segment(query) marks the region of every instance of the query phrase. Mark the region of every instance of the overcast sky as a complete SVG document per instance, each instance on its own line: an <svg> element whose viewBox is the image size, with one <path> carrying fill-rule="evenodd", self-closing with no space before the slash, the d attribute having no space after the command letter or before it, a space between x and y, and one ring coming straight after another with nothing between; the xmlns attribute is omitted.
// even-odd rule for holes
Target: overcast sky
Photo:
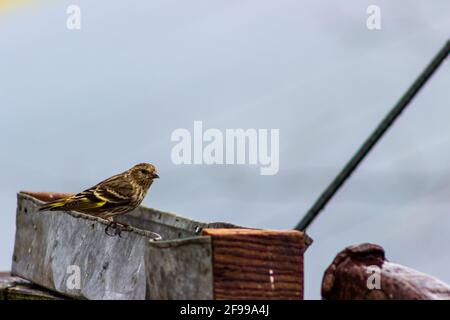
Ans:
<svg viewBox="0 0 450 320"><path fill-rule="evenodd" d="M18 6L0 6L0 200L2 205L0 243L0 270L10 270L15 230L16 193L20 190L77 192L139 162L152 162L159 168L161 179L155 183L145 201L145 205L203 221L226 221L246 226L279 229L292 229L325 187L450 36L449 1L287 1L198 0L184 1L79 1L27 1ZM348 245L373 242L384 246L389 259L433 275L449 283L450 203L450 109L450 72L448 63L442 67L308 231L315 241L306 254L305 270L306 298L320 299L321 276L336 254ZM174 143L169 139L176 128L186 128L192 132L194 120L202 120L205 128L280 129L280 167L277 175L261 176L256 165L174 165L170 156ZM81 7L81 30L68 30L66 9L71 3ZM381 30L368 30L366 9L372 3L381 8Z"/></svg>

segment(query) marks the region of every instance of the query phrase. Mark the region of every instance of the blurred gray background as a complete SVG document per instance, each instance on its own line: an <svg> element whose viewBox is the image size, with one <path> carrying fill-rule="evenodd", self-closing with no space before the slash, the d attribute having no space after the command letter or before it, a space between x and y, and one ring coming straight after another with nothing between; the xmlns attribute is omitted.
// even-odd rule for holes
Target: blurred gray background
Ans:
<svg viewBox="0 0 450 320"><path fill-rule="evenodd" d="M287 1L198 0L184 1L79 1L36 1L7 6L15 1L1 1L0 6L0 188L0 270L10 270L15 230L16 191L23 190L77 192L140 161L152 162L159 168L161 179L153 186L144 204L202 221L227 221L246 226L281 229L292 228L361 143L450 36L450 1ZM370 241L384 246L390 260L412 267L450 282L450 232L450 109L450 69L446 63L311 227L308 232L315 241L306 254L306 298L319 299L322 274L338 251L349 245ZM194 120L202 120L205 128L280 128L280 172L274 176L260 176L258 166L173 165L170 158L172 131L177 128L192 128ZM366 9L371 3L381 7L382 28L379 32L366 29ZM71 31L66 28L66 8L71 3L81 7L81 30Z"/></svg>

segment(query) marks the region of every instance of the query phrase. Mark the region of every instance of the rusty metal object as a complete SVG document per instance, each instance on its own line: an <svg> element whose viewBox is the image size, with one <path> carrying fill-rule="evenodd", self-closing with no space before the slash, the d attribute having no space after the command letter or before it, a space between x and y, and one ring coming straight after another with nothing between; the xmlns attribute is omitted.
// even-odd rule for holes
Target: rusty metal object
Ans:
<svg viewBox="0 0 450 320"><path fill-rule="evenodd" d="M205 229L204 234L210 236L212 240L213 260L214 298L222 300L236 299L243 300L267 299L282 300L303 300L303 255L308 245L305 234L295 230L282 231L274 230L228 229Z"/></svg>
<svg viewBox="0 0 450 320"><path fill-rule="evenodd" d="M48 289L73 298L86 299L215 299L213 274L214 266L211 236L202 235L202 230L209 228L240 228L234 225L222 222L206 223L191 220L177 215L148 208L142 206L116 220L131 225L131 232L125 232L124 237L109 237L104 231L108 221L81 213L58 211L37 211L43 200L55 199L67 195L27 192L18 194L18 202L16 218L16 237L12 267L12 274L19 276ZM71 285L77 267L80 274L80 288ZM298 269L297 279L303 279L302 264ZM162 239L155 241L155 233L161 235ZM303 251L298 251L296 255L303 255Z"/></svg>
<svg viewBox="0 0 450 320"><path fill-rule="evenodd" d="M348 247L338 254L332 263L325 272L322 283L322 298L326 300L430 300L450 299L450 286L447 284L431 276L422 273L415 270L386 260L384 250L381 246L366 243L360 245Z"/></svg>
<svg viewBox="0 0 450 320"><path fill-rule="evenodd" d="M39 200L44 202L48 202L52 201L69 197L75 194L71 193L67 193L47 192L39 192L25 191L21 191L21 193L30 195L31 196Z"/></svg>

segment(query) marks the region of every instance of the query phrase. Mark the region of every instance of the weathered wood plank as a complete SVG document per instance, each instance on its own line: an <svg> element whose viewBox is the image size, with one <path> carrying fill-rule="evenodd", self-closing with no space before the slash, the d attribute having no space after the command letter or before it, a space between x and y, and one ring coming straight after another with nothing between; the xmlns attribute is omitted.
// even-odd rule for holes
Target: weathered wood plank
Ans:
<svg viewBox="0 0 450 320"><path fill-rule="evenodd" d="M285 231L242 229L204 229L203 234L212 237L214 299L303 299L303 254L307 247L309 241L301 231Z"/></svg>
<svg viewBox="0 0 450 320"><path fill-rule="evenodd" d="M56 300L67 299L62 296L39 287L22 278L18 277L11 276L11 274L7 272L2 272L0 275L0 300Z"/></svg>

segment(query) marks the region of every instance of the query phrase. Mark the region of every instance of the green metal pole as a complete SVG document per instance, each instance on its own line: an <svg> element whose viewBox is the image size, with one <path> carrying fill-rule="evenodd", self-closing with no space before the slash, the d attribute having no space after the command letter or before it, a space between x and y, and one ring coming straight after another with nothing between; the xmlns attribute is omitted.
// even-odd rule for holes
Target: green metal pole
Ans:
<svg viewBox="0 0 450 320"><path fill-rule="evenodd" d="M376 144L399 116L434 73L450 53L450 39L447 42L401 98L362 145L356 153L319 197L295 228L296 230L305 231L335 194Z"/></svg>

